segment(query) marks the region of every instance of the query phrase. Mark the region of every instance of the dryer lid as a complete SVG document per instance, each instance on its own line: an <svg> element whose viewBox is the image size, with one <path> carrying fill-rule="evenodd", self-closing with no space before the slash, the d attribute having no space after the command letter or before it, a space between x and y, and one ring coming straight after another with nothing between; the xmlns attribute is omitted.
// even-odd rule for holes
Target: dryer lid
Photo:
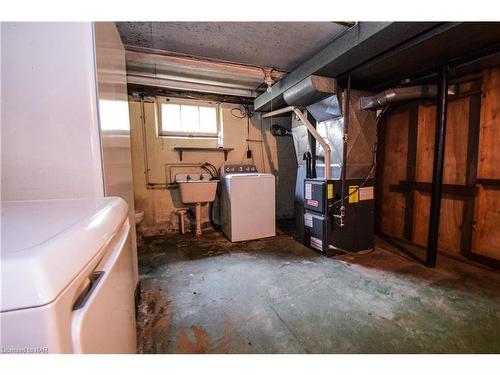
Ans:
<svg viewBox="0 0 500 375"><path fill-rule="evenodd" d="M1 246L1 291L0 312L44 305L53 301L99 251L104 247L106 243L122 226L128 215L128 205L120 198L111 197L95 199L53 200L33 201L9 201L1 203L1 227L2 231Z"/></svg>

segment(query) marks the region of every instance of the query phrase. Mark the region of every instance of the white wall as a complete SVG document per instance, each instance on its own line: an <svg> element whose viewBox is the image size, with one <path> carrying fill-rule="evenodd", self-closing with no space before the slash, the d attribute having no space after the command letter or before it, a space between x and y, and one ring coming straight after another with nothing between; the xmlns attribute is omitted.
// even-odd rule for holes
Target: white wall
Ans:
<svg viewBox="0 0 500 375"><path fill-rule="evenodd" d="M98 91L99 97L99 121L101 133L103 168L104 166L105 196L120 196L129 204L129 221L134 229L135 218L131 152L130 127L127 87L125 52L120 36L114 22L96 22L94 26ZM132 251L134 258L134 264L137 264L136 233L133 229L131 233L132 243Z"/></svg>
<svg viewBox="0 0 500 375"><path fill-rule="evenodd" d="M91 23L2 23L1 28L1 146L1 199L8 200L94 197L103 196L104 192L101 168L101 154L98 128L94 62L93 29Z"/></svg>

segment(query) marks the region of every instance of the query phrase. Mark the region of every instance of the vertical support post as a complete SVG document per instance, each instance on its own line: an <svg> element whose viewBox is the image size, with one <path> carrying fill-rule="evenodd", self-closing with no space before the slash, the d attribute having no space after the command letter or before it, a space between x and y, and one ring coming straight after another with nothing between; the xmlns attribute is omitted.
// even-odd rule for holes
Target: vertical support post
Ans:
<svg viewBox="0 0 500 375"><path fill-rule="evenodd" d="M416 101L408 105L409 120L408 127L408 140L407 163L406 180L410 183L415 182L416 174L417 154L418 122L419 102ZM405 211L404 222L403 237L412 243L413 229L413 224L415 192L411 190L406 192L405 197Z"/></svg>
<svg viewBox="0 0 500 375"><path fill-rule="evenodd" d="M447 102L448 80L448 66L443 66L439 68L439 77L437 97L436 124L434 153L431 201L429 227L426 264L429 267L435 267L437 256L438 239L442 190L445 150L445 143L447 116Z"/></svg>
<svg viewBox="0 0 500 375"><path fill-rule="evenodd" d="M386 117L377 120L377 151L376 160L375 183L375 230L376 234L382 234L382 204L384 196L383 195L383 188L385 167L386 139Z"/></svg>

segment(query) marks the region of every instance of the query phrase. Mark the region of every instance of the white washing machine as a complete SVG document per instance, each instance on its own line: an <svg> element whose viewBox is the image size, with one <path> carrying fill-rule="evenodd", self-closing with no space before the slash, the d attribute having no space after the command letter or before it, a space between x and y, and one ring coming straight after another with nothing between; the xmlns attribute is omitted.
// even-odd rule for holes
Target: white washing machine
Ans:
<svg viewBox="0 0 500 375"><path fill-rule="evenodd" d="M275 236L276 231L275 198L275 176L267 173L259 173L254 165L240 164L226 164L221 167L221 213L222 229L226 236L233 242L257 239Z"/></svg>
<svg viewBox="0 0 500 375"><path fill-rule="evenodd" d="M122 198L111 198L1 202L1 298L0 302L1 348L2 353L136 353L136 337L134 291L135 287L134 276L136 265L133 261L128 214L128 206Z"/></svg>

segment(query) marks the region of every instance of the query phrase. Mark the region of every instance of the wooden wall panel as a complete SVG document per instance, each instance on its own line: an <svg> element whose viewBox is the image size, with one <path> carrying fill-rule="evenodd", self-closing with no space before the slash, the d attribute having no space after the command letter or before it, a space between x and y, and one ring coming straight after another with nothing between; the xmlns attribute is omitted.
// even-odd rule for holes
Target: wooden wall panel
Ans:
<svg viewBox="0 0 500 375"><path fill-rule="evenodd" d="M465 185L466 183L468 133L469 123L469 97L456 100L448 102L447 123L447 128L445 150L445 161L443 183ZM452 198L444 196L441 203L441 211L438 244L438 249L460 254L461 229L463 214L464 201L456 197Z"/></svg>
<svg viewBox="0 0 500 375"><path fill-rule="evenodd" d="M443 182L450 184L465 184L465 177L467 153L468 120L469 118L469 98L463 98L458 100L450 101L448 105L447 120L447 128L445 150L445 161ZM432 182L433 162L435 135L435 125L436 107L433 105L419 105L419 119L417 153L417 157L416 180L420 182Z"/></svg>
<svg viewBox="0 0 500 375"><path fill-rule="evenodd" d="M418 118L419 120L417 146L416 181L423 182L432 182L433 160L435 129L436 106L420 104L419 107L419 113ZM415 192L413 228L413 242L422 246L427 246L428 231L430 204L430 197L426 194Z"/></svg>
<svg viewBox="0 0 500 375"><path fill-rule="evenodd" d="M413 242L419 245L427 247L428 233L429 220L430 204L430 196L419 192L415 193L414 213L414 217L413 224L414 222L413 233Z"/></svg>
<svg viewBox="0 0 500 375"><path fill-rule="evenodd" d="M476 204L475 220L476 220L475 230L473 236L473 253L486 256L500 260L500 191L496 190L487 190L480 188L479 195Z"/></svg>
<svg viewBox="0 0 500 375"><path fill-rule="evenodd" d="M451 199L443 198L441 202L441 210L438 243L438 249L458 254L460 253L461 229L464 201L457 199Z"/></svg>
<svg viewBox="0 0 500 375"><path fill-rule="evenodd" d="M443 182L449 184L465 184L465 179L467 155L467 143L469 116L469 98L463 98L458 100L450 101L448 105L448 117L445 150L445 162ZM419 109L419 124L418 129L417 152L416 180L420 182L432 182L435 133L435 126L436 106L420 104ZM445 195L441 203L440 230L439 228L438 248L449 252L460 253L461 228L463 208L463 201ZM429 194L415 193L415 199L413 241L422 246L427 246L430 203L430 198Z"/></svg>
<svg viewBox="0 0 500 375"><path fill-rule="evenodd" d="M447 115L447 128L445 150L445 161L443 183L448 184L457 184L466 185L468 131L469 125L469 98L466 97L458 100L449 101Z"/></svg>
<svg viewBox="0 0 500 375"><path fill-rule="evenodd" d="M464 201L444 197L441 202L441 210L438 243L438 250L444 250L447 252L460 254L461 226ZM428 238L429 215L430 209L430 195L418 193L417 192L415 202L417 208L414 220L414 243L426 247Z"/></svg>
<svg viewBox="0 0 500 375"><path fill-rule="evenodd" d="M492 70L486 70L483 75L483 97L481 105L481 124L479 153L478 178L485 178L500 179L500 67Z"/></svg>
<svg viewBox="0 0 500 375"><path fill-rule="evenodd" d="M438 249L453 253L460 254L460 245L463 205L463 201L444 197L441 201L441 215L439 221L439 226ZM419 245L427 247L427 242L429 231L429 215L431 204L431 197L427 194L417 193L415 197L415 206L417 207L414 220L413 235L413 242Z"/></svg>
<svg viewBox="0 0 500 375"><path fill-rule="evenodd" d="M406 180L406 166L408 142L408 131L409 115L408 111L395 109L392 113L388 115L383 125L385 128L385 158L383 179L381 195L382 200L380 229L384 233L395 237L402 238L403 234L405 202L404 196L401 194L389 192L389 185L394 184L398 184L400 180Z"/></svg>
<svg viewBox="0 0 500 375"><path fill-rule="evenodd" d="M417 152L416 181L423 182L432 182L434 145L435 139L435 125L436 107L433 105L425 105L421 104L419 107L419 120L418 131Z"/></svg>
<svg viewBox="0 0 500 375"><path fill-rule="evenodd" d="M478 174L478 178L500 179L500 68L483 71L483 97L481 105L481 121L479 151ZM473 252L485 256L500 260L500 190L490 190L480 189L476 204L475 217L476 223L473 235Z"/></svg>
<svg viewBox="0 0 500 375"><path fill-rule="evenodd" d="M405 172L407 161L408 139L409 105L402 105L387 116L385 127L385 157L382 175L382 187L377 197L381 202L380 230L384 233L399 238L403 238L404 212L405 193L389 192L389 185L397 185L400 180L406 180ZM479 102L477 94L479 87L476 80L460 84L460 93L467 96L450 100L448 104L448 119L445 151L444 184L463 185L475 183L474 147L474 132L469 138L469 125L477 129L479 118L478 108ZM487 179L500 180L500 67L482 72L482 88L477 175L478 179ZM472 242L472 254L500 260L500 188L479 186L479 192L475 202ZM462 232L462 223L464 219L465 206L473 208L472 202L461 196L444 195L441 204L441 214L438 246L440 250L466 255L469 248L468 235L466 231ZM419 103L418 112L417 150L416 158L415 181L432 183L436 107L429 101ZM427 245L430 204L430 193L414 192L412 242L423 246ZM473 173L468 179L467 174Z"/></svg>

